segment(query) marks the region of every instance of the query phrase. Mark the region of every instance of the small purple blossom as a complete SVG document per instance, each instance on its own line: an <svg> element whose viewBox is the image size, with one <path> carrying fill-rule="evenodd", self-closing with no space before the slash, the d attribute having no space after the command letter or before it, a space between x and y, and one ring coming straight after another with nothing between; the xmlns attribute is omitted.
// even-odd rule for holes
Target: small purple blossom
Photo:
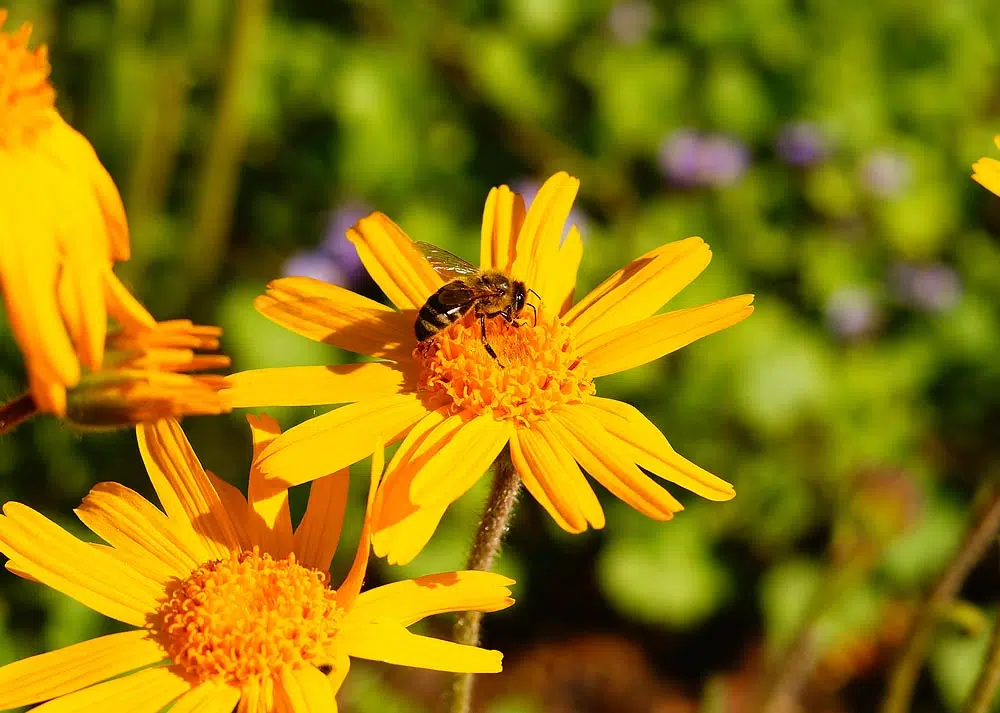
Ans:
<svg viewBox="0 0 1000 713"><path fill-rule="evenodd" d="M727 186L735 183L743 176L749 165L749 151L743 143L730 137L718 134L702 135L690 130L680 130L669 136L660 149L659 160L661 171L677 186Z"/></svg>
<svg viewBox="0 0 1000 713"><path fill-rule="evenodd" d="M910 182L912 171L909 161L902 154L886 149L880 149L871 153L862 166L862 180L866 188L872 195L883 198L891 198L902 192Z"/></svg>
<svg viewBox="0 0 1000 713"><path fill-rule="evenodd" d="M957 273L949 266L939 263L920 265L901 263L892 267L890 274L890 283L897 298L904 304L929 312L947 312L957 304L961 293L961 286Z"/></svg>
<svg viewBox="0 0 1000 713"><path fill-rule="evenodd" d="M576 226L582 239L587 236L590 224L590 217L575 204L571 209L562 234L562 240L566 237L571 226ZM521 179L514 182L511 188L514 192L522 196L527 211L542 185L535 179Z"/></svg>
<svg viewBox="0 0 1000 713"><path fill-rule="evenodd" d="M647 38L652 28L654 17L654 11L650 3L644 0L621 0L612 7L608 15L608 26L614 38L624 45L635 45Z"/></svg>
<svg viewBox="0 0 1000 713"><path fill-rule="evenodd" d="M346 231L371 212L369 207L361 203L349 202L331 213L323 240L316 249L298 251L285 263L283 272L287 276L306 276L349 288L357 288L364 279L365 271L355 248L346 237Z"/></svg>
<svg viewBox="0 0 1000 713"><path fill-rule="evenodd" d="M328 255L320 250L300 250L293 254L285 263L283 267L283 274L290 277L295 276L309 277L333 284L344 286L346 281L344 273Z"/></svg>
<svg viewBox="0 0 1000 713"><path fill-rule="evenodd" d="M833 333L845 341L855 341L871 333L880 322L880 311L870 290L858 287L845 287L839 289L831 295L826 306L827 325Z"/></svg>
<svg viewBox="0 0 1000 713"><path fill-rule="evenodd" d="M786 164L799 167L809 166L821 161L827 156L829 149L827 138L816 124L805 121L797 121L785 125L780 132L776 140L775 147L779 156Z"/></svg>

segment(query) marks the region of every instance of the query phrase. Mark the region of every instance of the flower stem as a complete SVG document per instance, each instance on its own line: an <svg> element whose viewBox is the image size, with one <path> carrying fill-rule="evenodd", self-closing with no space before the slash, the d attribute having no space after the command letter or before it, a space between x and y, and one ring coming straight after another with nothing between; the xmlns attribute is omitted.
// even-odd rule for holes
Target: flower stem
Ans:
<svg viewBox="0 0 1000 713"><path fill-rule="evenodd" d="M13 400L0 406L0 435L5 435L11 431L16 427L33 416L37 413L37 407L29 391Z"/></svg>
<svg viewBox="0 0 1000 713"><path fill-rule="evenodd" d="M977 520L968 528L957 553L928 594L918 612L909 632L902 654L895 665L880 713L906 713L910 707L910 701L938 620L942 612L957 594L962 584L975 564L980 560L1000 527L1000 490L995 483L989 485L989 502Z"/></svg>
<svg viewBox="0 0 1000 713"><path fill-rule="evenodd" d="M492 489L484 508L470 553L467 569L472 570L489 571L500 548L503 537L508 527L521 486L521 482L511 461L509 451L505 449L495 462ZM454 639L457 643L477 647L480 639L482 612L469 611L459 614L454 629ZM451 713L467 713L471 710L474 676L468 673L456 674L453 686L450 709Z"/></svg>
<svg viewBox="0 0 1000 713"><path fill-rule="evenodd" d="M998 612L991 637L988 655L984 667L969 699L965 706L964 713L988 713L992 710L997 691L1000 686L1000 612Z"/></svg>

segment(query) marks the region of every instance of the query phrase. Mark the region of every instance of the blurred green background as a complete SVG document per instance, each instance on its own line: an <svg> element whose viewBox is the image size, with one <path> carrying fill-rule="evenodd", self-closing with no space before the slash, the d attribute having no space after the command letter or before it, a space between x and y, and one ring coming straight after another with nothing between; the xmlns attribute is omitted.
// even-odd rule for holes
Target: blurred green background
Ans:
<svg viewBox="0 0 1000 713"><path fill-rule="evenodd" d="M521 504L500 569L517 577L515 608L487 617L486 644L506 653L506 672L481 682L479 706L490 711L746 711L775 654L805 621L814 632L815 670L804 683L802 711L876 711L888 670L919 596L952 555L981 486L999 475L995 420L1000 416L1000 201L969 179L971 162L991 152L1000 126L1000 5L992 0L680 0L676 2L565 0L319 2L306 0L14 0L7 28L33 21L36 41L49 43L59 108L92 142L124 195L133 235L133 259L117 271L160 319L184 316L222 326L235 369L342 362L350 356L283 331L253 312L252 298L281 274L311 274L378 297L342 234L365 211L381 209L417 238L476 259L482 204L490 187L506 182L528 193L556 169L583 179L575 214L586 244L578 295L630 259L663 242L701 234L715 251L712 265L670 306L686 306L744 292L758 295L752 319L651 365L599 381L599 394L631 401L652 417L680 452L736 485L732 503L711 504L673 488L688 509L669 524L650 522L608 496L606 531L571 537L560 532L528 497ZM81 533L70 512L94 482L114 479L150 494L132 433L80 435L54 419L40 418L0 441L0 499L25 501ZM980 667L1000 582L994 550L962 590L963 605L937 631L914 711L957 711ZM11 575L0 578L0 660L6 661L109 631L112 625L63 597ZM341 695L343 710L367 712L435 710L439 675L357 665ZM454 507L425 553L404 569L373 563L372 583L462 566L485 489L480 487ZM243 415L189 419L184 426L207 468L243 485L251 451ZM0 393L14 397L24 385L20 358L5 326L0 331ZM275 412L286 426L319 412L313 408ZM357 535L356 521L335 564L343 571ZM361 507L365 464L351 491Z"/></svg>

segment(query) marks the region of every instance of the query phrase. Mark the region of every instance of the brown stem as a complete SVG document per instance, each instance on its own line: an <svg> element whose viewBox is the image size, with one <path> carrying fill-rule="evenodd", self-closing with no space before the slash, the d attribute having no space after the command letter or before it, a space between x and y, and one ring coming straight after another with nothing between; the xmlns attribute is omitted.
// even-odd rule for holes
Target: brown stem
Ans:
<svg viewBox="0 0 1000 713"><path fill-rule="evenodd" d="M16 427L33 416L37 413L37 407L29 391L13 400L0 406L0 435L5 435L11 431Z"/></svg>
<svg viewBox="0 0 1000 713"><path fill-rule="evenodd" d="M509 452L506 448L495 462L492 489L483 511L470 553L467 569L472 570L489 571L501 546L503 537L508 527L521 486L521 482L511 461ZM471 646L478 646L480 638L482 612L470 611L459 614L455 625L453 638L458 643ZM471 710L474 674L463 673L455 675L450 708L451 713L467 713Z"/></svg>
<svg viewBox="0 0 1000 713"><path fill-rule="evenodd" d="M958 551L926 597L913 622L901 655L892 673L880 713L905 713L909 710L911 697L922 667L926 652L931 642L937 621L942 612L956 595L972 568L981 558L1000 528L1000 489L994 484L990 484L990 501L977 521L969 527Z"/></svg>
<svg viewBox="0 0 1000 713"><path fill-rule="evenodd" d="M1000 612L998 612L992 633L988 655L982 671L973 691L968 700L964 709L964 713L989 713L992 709L1000 683Z"/></svg>

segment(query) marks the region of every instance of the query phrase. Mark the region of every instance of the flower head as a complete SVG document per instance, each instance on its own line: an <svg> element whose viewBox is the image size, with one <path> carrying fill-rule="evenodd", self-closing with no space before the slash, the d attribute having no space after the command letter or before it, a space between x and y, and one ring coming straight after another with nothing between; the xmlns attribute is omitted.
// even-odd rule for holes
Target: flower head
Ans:
<svg viewBox="0 0 1000 713"><path fill-rule="evenodd" d="M985 157L980 159L973 164L973 179L993 193L1000 196L1000 161L992 158ZM998 148L1000 148L1000 135L996 135L994 140Z"/></svg>
<svg viewBox="0 0 1000 713"><path fill-rule="evenodd" d="M105 294L113 277L111 263L129 257L129 236L123 207L117 189L89 143L60 117L53 105L55 93L48 79L50 69L45 48L28 49L31 26L25 25L13 33L2 30L7 11L0 9L0 281L14 335L26 359L34 398L40 410L63 414L66 407L66 388L77 385L81 377L81 364L92 371L101 368L106 327Z"/></svg>
<svg viewBox="0 0 1000 713"><path fill-rule="evenodd" d="M780 158L788 165L803 167L817 163L825 158L829 150L828 141L820 127L810 122L804 121L797 121L784 126L776 139L775 146Z"/></svg>
<svg viewBox="0 0 1000 713"><path fill-rule="evenodd" d="M743 143L724 135L704 135L688 130L680 130L669 136L662 146L659 157L660 168L673 183L680 186L707 186L722 187L734 184L741 178L748 168L750 159L748 149Z"/></svg>
<svg viewBox="0 0 1000 713"><path fill-rule="evenodd" d="M398 309L393 309L340 288L303 277L276 280L255 304L264 315L302 335L382 360L341 366L257 370L229 376L233 406L344 403L349 404L291 429L264 449L258 466L275 482L303 482L365 457L373 450L377 432L402 443L391 462L374 508L375 550L393 562L409 562L430 538L446 508L474 484L508 445L514 466L529 491L564 529L575 532L604 525L604 513L582 469L640 512L664 521L683 507L639 468L643 468L712 500L733 498L733 487L678 455L651 421L629 404L598 397L595 379L647 363L748 317L753 296L745 295L656 316L661 307L706 268L712 253L699 237L657 247L621 270L574 305L573 293L583 246L577 229L560 240L579 182L563 172L546 181L526 212L523 199L505 186L491 190L484 213L480 265L523 281L540 296L514 325L497 316L486 320L486 339L498 356L495 360L485 349L478 321L470 312L420 344L413 333L417 312L445 282L401 229L380 212L363 219L349 234L368 271Z"/></svg>
<svg viewBox="0 0 1000 713"><path fill-rule="evenodd" d="M329 567L341 532L349 477L345 470L315 480L303 520L293 529L286 490L265 482L255 462L251 470L248 496L203 469L176 421L165 420L138 428L139 447L164 511L119 483L100 483L92 489L76 513L107 545L82 542L25 505L7 502L0 520L0 550L10 558L7 569L58 590L97 611L135 628L0 667L0 709L59 699L60 710L157 711L174 702L175 709L276 712L336 711L335 696L354 657L446 671L499 672L502 654L412 634L406 627L431 614L463 610L494 611L510 606L509 578L485 572L455 572L402 581L362 592L370 545L371 523L367 516L352 568L338 588L330 588ZM277 423L267 417L249 418L256 457L279 435ZM367 509L369 516L382 467L381 450L375 451Z"/></svg>

